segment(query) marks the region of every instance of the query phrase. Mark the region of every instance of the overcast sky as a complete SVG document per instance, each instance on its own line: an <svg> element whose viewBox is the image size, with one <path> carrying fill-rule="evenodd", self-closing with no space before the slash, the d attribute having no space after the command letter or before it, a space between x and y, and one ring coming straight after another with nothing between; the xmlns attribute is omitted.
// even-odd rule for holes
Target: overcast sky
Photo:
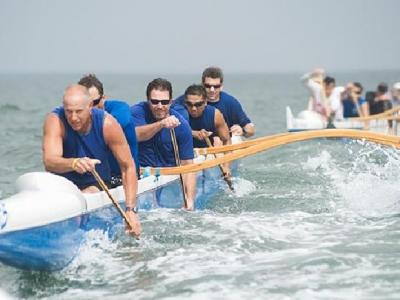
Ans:
<svg viewBox="0 0 400 300"><path fill-rule="evenodd" d="M174 73L199 73L208 65L217 65L230 72L268 72L306 71L315 67L322 67L331 71L372 69L377 70L391 69L400 70L400 0L249 0L245 1L227 0L54 0L0 0L0 73L15 72L66 72L81 73L85 72Z"/></svg>

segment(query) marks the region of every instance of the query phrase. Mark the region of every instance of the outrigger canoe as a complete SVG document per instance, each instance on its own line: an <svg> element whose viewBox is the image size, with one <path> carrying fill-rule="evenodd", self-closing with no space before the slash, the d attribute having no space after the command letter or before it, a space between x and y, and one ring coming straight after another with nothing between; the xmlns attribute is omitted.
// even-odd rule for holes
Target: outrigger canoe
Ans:
<svg viewBox="0 0 400 300"><path fill-rule="evenodd" d="M389 127L390 116L397 114L399 108L397 107L393 109L380 114L362 118L347 118L340 120L334 120L333 123L334 127L338 129L361 129L368 128L368 130L387 134L396 133L398 119L393 118L392 125L395 130L393 133ZM286 110L286 126L288 132L293 132L309 130L315 130L326 129L328 126L327 121L322 118L319 114L313 111L307 110L302 111L295 117L292 112L291 108L287 105Z"/></svg>
<svg viewBox="0 0 400 300"><path fill-rule="evenodd" d="M74 184L63 177L45 172L31 172L23 175L16 180L17 194L0 201L0 262L15 267L32 270L59 270L67 266L77 254L88 230L99 229L110 232L115 231L115 224L121 224L122 220L105 192L90 194L83 194ZM146 210L157 208L180 208L184 205L179 176L175 175L159 175L155 174L139 179L137 201L139 209ZM208 201L223 186L217 183L222 180L220 170L215 167L197 172L197 193L195 203L195 209L203 209ZM121 186L110 190L111 194L124 206L124 196L123 187ZM213 157L203 155L196 158L197 163Z"/></svg>
<svg viewBox="0 0 400 300"><path fill-rule="evenodd" d="M0 261L9 265L32 270L56 270L64 268L76 256L88 230L95 229L112 230L115 224L121 224L121 219L117 212L104 192L93 194L82 194L75 185L62 177L42 172L24 174L16 182L18 193L6 199L0 201ZM400 137L365 131L346 129L326 129L320 130L277 134L226 146L203 149L197 152L199 156L194 164L177 167L154 169L149 170L149 176L139 180L138 201L139 209L150 209L158 207L175 208L181 208L183 201L178 174L192 172L197 172L197 195L195 205L197 209L204 208L211 196L215 194L221 187L216 181L222 181L218 165L230 162L264 151L291 143L321 138L336 138L340 137L366 140L383 145L400 149ZM114 197L123 205L124 195L122 187L110 190ZM214 159L212 155L223 152L227 154ZM235 163L230 167L235 171Z"/></svg>

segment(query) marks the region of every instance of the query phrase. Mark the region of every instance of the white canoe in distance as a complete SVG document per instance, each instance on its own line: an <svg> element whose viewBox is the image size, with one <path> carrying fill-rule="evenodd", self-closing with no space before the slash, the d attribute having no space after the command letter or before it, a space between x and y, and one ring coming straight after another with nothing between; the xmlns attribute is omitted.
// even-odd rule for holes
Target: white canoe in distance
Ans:
<svg viewBox="0 0 400 300"><path fill-rule="evenodd" d="M328 125L326 120L325 120L317 113L313 111L307 110L302 111L295 117L292 112L291 108L288 105L286 108L286 126L288 132L293 132L309 130L315 130L326 129ZM355 120L351 118L339 120L334 120L333 124L335 128L342 129L363 129L365 124L363 121ZM389 132L388 120L383 119L373 119L368 121L369 129L367 130L388 134ZM397 125L393 122L395 127Z"/></svg>

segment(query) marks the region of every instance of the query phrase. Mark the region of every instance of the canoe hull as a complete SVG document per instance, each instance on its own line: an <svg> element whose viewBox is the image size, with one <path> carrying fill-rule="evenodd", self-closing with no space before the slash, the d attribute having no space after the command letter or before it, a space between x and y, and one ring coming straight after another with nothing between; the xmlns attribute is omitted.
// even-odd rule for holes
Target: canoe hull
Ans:
<svg viewBox="0 0 400 300"><path fill-rule="evenodd" d="M84 224L85 216L79 216L63 221L35 228L6 233L1 235L0 252L0 258L3 263L23 269L38 270L46 270L51 271L60 269L67 265L75 256L78 251L83 239L85 233Z"/></svg>
<svg viewBox="0 0 400 300"><path fill-rule="evenodd" d="M107 232L111 236L120 229L123 221L104 192L93 194L85 194L83 199L81 194L75 197L74 195L55 192L55 184L40 186L39 191L32 187L32 182L43 182L49 176L57 176L48 173L44 174L35 174L22 179L23 184L19 184L20 193L0 202L9 219L0 231L0 261L5 264L24 269L53 271L62 269L73 260L85 238L85 233L90 230L99 229ZM156 208L180 208L184 205L179 176L150 176L139 181L139 190L137 198L138 205L141 210L150 210ZM221 181L220 171L217 167L197 173L197 193L195 205L196 209L204 209L210 199L222 186L216 182ZM46 208L55 203L59 204L64 209L75 215L70 217L54 216L53 209ZM27 220L28 214L25 219L19 217L26 209L27 205L30 205L35 214L41 216L43 220L37 219ZM124 195L122 186L110 191L124 208ZM48 185L52 188L51 192L47 191ZM24 184L29 185L28 191Z"/></svg>

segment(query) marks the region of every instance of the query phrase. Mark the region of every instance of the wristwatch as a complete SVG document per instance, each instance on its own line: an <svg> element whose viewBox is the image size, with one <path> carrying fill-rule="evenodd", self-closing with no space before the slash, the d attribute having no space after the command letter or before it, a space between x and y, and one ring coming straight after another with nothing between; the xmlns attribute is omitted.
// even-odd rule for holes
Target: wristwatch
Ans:
<svg viewBox="0 0 400 300"><path fill-rule="evenodd" d="M138 212L138 207L134 206L136 207L131 207L127 206L125 210L126 212L131 211L135 213L136 215Z"/></svg>

